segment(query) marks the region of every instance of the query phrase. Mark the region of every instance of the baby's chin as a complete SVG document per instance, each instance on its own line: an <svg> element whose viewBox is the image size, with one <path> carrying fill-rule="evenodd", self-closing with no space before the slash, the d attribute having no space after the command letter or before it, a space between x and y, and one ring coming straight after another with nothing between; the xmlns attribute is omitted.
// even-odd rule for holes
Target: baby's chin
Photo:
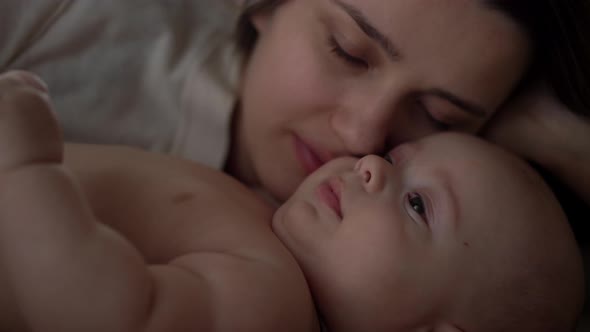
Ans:
<svg viewBox="0 0 590 332"><path fill-rule="evenodd" d="M296 240L291 233L294 232L294 222L292 216L291 205L298 202L296 201L289 200L280 206L275 212L272 217L271 224L271 229L275 235L290 252L296 258L296 252L294 252L293 243Z"/></svg>

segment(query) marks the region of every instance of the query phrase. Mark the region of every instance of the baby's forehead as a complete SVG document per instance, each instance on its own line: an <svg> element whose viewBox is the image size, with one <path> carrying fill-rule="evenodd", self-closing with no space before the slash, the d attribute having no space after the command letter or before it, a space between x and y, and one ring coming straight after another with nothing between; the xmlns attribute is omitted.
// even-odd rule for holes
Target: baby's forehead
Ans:
<svg viewBox="0 0 590 332"><path fill-rule="evenodd" d="M510 163L503 167L489 168L493 171L482 174L480 179L470 180L469 175L455 173L451 178L459 179L451 183L455 190L460 211L456 224L466 226L474 240L481 239L489 240L480 244L486 244L485 252L491 251L500 252L504 249L519 247L524 243L531 241L537 244L539 237L546 237L547 234L538 233L533 229L555 224L563 219L560 206L552 192L537 174L530 167L523 163ZM497 242L498 237L503 239L502 246ZM525 245L521 250L528 250ZM466 180L460 179L465 176Z"/></svg>
<svg viewBox="0 0 590 332"><path fill-rule="evenodd" d="M470 137L463 135L441 135L439 140L426 141L423 152L425 156L432 155L431 159L416 160L417 163L426 164L428 174L437 180L432 183L436 186L448 186L457 206L461 213L457 213L458 218L473 218L464 222L476 222L495 216L506 218L526 218L523 223L535 218L544 218L546 213L555 210L556 198L537 172L523 160L512 154L480 139Z"/></svg>

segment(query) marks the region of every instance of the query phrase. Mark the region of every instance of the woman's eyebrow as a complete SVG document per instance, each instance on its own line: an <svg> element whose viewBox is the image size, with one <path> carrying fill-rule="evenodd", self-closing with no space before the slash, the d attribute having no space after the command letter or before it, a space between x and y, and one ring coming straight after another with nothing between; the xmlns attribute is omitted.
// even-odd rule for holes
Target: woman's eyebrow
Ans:
<svg viewBox="0 0 590 332"><path fill-rule="evenodd" d="M398 49L389 38L382 33L370 23L366 16L357 8L341 0L329 0L334 4L346 12L357 24L362 31L370 38L377 42L380 46L388 55L393 60L398 60L402 57Z"/></svg>

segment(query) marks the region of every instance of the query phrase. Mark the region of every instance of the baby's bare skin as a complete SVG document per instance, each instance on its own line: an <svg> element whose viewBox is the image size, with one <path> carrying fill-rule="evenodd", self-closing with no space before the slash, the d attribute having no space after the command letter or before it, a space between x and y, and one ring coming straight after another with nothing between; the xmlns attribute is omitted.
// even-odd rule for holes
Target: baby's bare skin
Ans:
<svg viewBox="0 0 590 332"><path fill-rule="evenodd" d="M60 139L55 130L45 97L25 84L18 92L0 100L0 131L6 152L0 159L0 263L0 331L309 331L318 327L306 282L294 259L272 232L270 223L272 210L244 186L221 173L187 161L126 148L71 145L64 148L65 162L61 165Z"/></svg>
<svg viewBox="0 0 590 332"><path fill-rule="evenodd" d="M119 231L134 244L150 264L162 264L189 252L212 251L231 253L234 248L238 256L263 256L265 261L283 264L285 259L290 257L273 234L270 225L273 210L239 182L219 172L185 160L148 153L132 148L68 144L65 150L65 163L79 180L96 215L104 223Z"/></svg>

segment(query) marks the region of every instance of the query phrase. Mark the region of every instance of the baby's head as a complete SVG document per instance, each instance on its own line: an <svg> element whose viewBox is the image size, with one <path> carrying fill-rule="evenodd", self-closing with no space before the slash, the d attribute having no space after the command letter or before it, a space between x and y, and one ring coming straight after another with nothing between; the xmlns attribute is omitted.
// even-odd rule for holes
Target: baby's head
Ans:
<svg viewBox="0 0 590 332"><path fill-rule="evenodd" d="M275 232L294 255L306 276L320 312L330 331L434 331L438 332L535 331L567 331L574 322L583 302L583 276L581 258L566 219L553 195L531 168L515 157L479 139L458 134L441 134L400 146L390 153L392 163L376 156L368 156L361 159L343 158L332 161L310 176L276 213L272 223Z"/></svg>

